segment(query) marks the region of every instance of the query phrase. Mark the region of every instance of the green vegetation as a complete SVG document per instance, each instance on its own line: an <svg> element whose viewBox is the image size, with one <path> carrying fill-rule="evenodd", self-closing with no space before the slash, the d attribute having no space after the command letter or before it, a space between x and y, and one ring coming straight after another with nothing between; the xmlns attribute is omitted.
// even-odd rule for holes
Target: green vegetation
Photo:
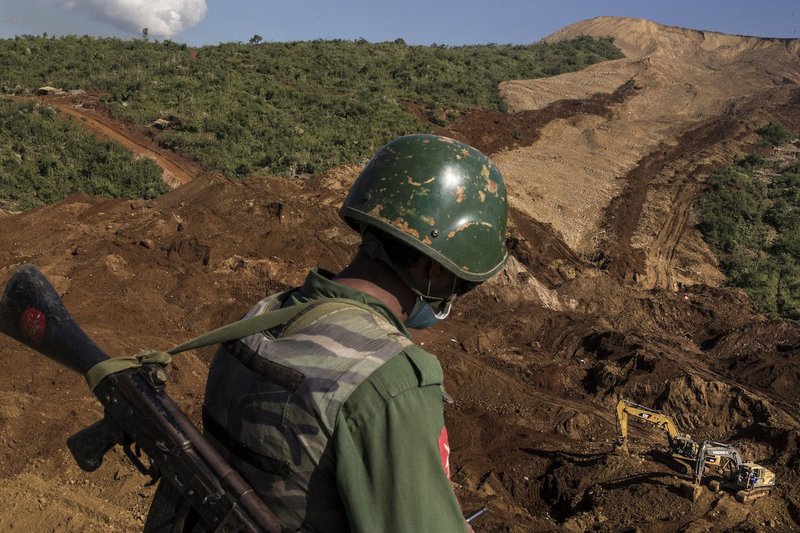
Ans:
<svg viewBox="0 0 800 533"><path fill-rule="evenodd" d="M800 163L778 163L757 155L751 155L730 166L723 168L709 178L708 188L695 204L700 229L708 243L719 254L721 267L727 276L730 284L744 289L749 295L756 309L766 315L800 319ZM783 144L792 137L781 126L771 124L758 132L771 145L777 137L783 138Z"/></svg>
<svg viewBox="0 0 800 533"><path fill-rule="evenodd" d="M787 143L793 135L780 124L770 122L770 123L756 131L762 137L758 145L776 147Z"/></svg>
<svg viewBox="0 0 800 533"><path fill-rule="evenodd" d="M407 45L402 41L372 44L362 41L327 41L264 43L255 35L250 44L232 43L195 49L171 42L126 41L80 37L51 38L27 36L0 41L0 91L21 94L45 85L101 92L103 101L116 116L143 127L161 117L172 124L157 137L162 145L185 152L210 169L232 176L246 176L254 173L287 176L321 172L336 166L364 162L381 144L398 135L432 129L471 109L505 109L496 84L502 80L539 77L577 70L595 62L622 56L610 40L584 37L568 42L522 46L490 45L456 47ZM409 101L420 107L428 120L422 120L405 109Z"/></svg>
<svg viewBox="0 0 800 533"><path fill-rule="evenodd" d="M20 104L0 99L0 204L12 209L25 209L51 203L74 192L130 198L151 198L169 190L161 178L161 169L149 159L134 159L132 154L115 143L101 142L77 125L57 118L55 110L32 102Z"/></svg>

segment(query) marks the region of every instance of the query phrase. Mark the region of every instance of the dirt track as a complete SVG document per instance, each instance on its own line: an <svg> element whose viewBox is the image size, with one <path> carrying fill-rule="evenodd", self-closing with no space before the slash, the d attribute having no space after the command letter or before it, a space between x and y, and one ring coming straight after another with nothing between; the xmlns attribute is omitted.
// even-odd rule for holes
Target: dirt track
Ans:
<svg viewBox="0 0 800 533"><path fill-rule="evenodd" d="M156 143L135 129L110 119L108 115L98 111L96 102L94 98L82 96L52 96L35 98L45 105L54 107L66 115L75 119L84 127L93 133L103 138L112 140L139 155L154 160L163 170L163 179L172 189L190 182L201 170L197 164L158 147ZM32 99L29 97L14 97L18 100Z"/></svg>
<svg viewBox="0 0 800 533"><path fill-rule="evenodd" d="M708 57L697 55L697 34L621 21L615 26L602 19L604 31L620 32L630 61L610 62L574 78L515 82L512 86L539 107L508 115L474 114L447 131L492 153L507 178L512 204L508 242L512 257L504 273L461 300L450 320L415 337L444 363L447 390L457 400L447 411L455 486L466 512L486 504L491 511L476 525L476 531L797 531L800 527L800 405L796 393L800 380L800 329L795 322L769 321L752 313L744 293L714 286L720 278L710 254L697 239L689 206L713 165L748 148L753 130L772 118L800 131L797 83L762 87L756 96L726 96L733 105L697 101L706 92L720 96L712 81L697 79L692 112L672 119L647 115L647 103L660 98L671 63L659 64L659 42L696 55L690 64L718 63L736 50L769 58L771 44L705 36ZM153 201L107 200L76 195L54 205L3 218L4 232L0 233L0 283L22 262L36 262L49 277L78 321L110 354L129 354L145 347L165 348L235 318L262 295L299 283L308 267L342 268L358 240L338 219L336 210L359 168L346 168L295 182L255 177L241 182L205 174ZM116 450L93 475L78 470L63 444L66 436L99 418L100 411L80 378L4 338L0 342L0 495L10 506L0 517L0 531L128 531L140 528L152 491ZM614 403L620 396L665 410L692 436L734 443L747 459L759 461L778 473L776 494L742 506L730 494L705 491L694 504L683 495L684 470L663 458L664 434L636 425L631 428L630 457L615 452ZM197 420L211 350L177 358L169 387L174 398ZM549 95L581 88L585 93L562 103L548 101ZM135 143L147 145L147 136L125 129ZM763 85L762 71L739 85ZM784 55L776 54L774 72L783 72ZM724 41L726 49L707 46L713 40ZM623 129L630 133L623 139L609 138ZM642 49L654 57L647 68ZM173 157L178 168L192 164ZM592 24L570 30L589 32ZM604 73L592 87L593 73Z"/></svg>

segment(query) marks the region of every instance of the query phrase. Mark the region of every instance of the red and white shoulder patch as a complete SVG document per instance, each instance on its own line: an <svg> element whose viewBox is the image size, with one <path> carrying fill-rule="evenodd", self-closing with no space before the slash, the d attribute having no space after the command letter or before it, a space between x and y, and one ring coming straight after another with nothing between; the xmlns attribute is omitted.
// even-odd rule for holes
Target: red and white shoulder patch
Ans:
<svg viewBox="0 0 800 533"><path fill-rule="evenodd" d="M438 440L438 446L441 459L444 470L448 479L450 479L450 466L449 462L450 448L447 431L446 427L443 427Z"/></svg>

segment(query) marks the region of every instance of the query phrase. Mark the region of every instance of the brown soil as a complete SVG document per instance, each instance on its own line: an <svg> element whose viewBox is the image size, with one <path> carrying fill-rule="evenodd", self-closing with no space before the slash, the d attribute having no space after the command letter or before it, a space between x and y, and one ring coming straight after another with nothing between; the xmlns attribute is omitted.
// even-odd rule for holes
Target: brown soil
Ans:
<svg viewBox="0 0 800 533"><path fill-rule="evenodd" d="M490 512L478 521L475 531L795 531L800 529L800 370L800 327L792 321L769 321L755 314L743 292L716 286L722 277L692 225L690 205L712 166L748 148L753 131L771 119L800 130L797 83L764 84L764 71L783 77L786 58L773 41L704 34L627 20L599 19L564 31L566 35L603 30L619 36L630 59L609 62L565 78L513 82L505 87L511 104L532 103L507 115L478 113L464 118L448 132L491 152L507 178L511 202L508 267L494 279L467 295L444 324L417 334L415 340L442 359L448 392L457 400L446 411L453 450L453 481L466 512L486 504ZM359 168L350 167L294 182L258 177L237 181L193 171L193 181L151 201L112 200L75 195L54 205L4 217L0 243L0 283L22 262L34 262L47 274L80 324L107 352L123 356L147 347L166 348L236 318L262 295L299 283L311 265L336 270L346 264L359 239L339 221L336 211ZM116 449L92 475L80 471L66 450L65 437L99 418L101 411L80 377L3 337L0 343L0 494L5 504L0 531L129 531L141 528L152 491ZM779 484L771 496L739 505L730 493L704 491L695 503L684 496L685 470L665 458L665 435L637 424L631 428L628 456L615 451L614 404L620 396L670 412L685 433L735 444L745 456L775 470ZM169 393L197 420L211 349L183 354L174 361ZM759 87L745 94L727 94L724 104L698 99L728 91L712 73L708 79L692 65L735 63L736 54L759 54L759 70L742 78L738 86ZM652 105L672 106L662 90L668 82L666 58L691 57L683 77L701 88L690 111L654 113ZM179 167L194 168L175 154L166 154ZM133 139L148 147L146 134L133 132Z"/></svg>
<svg viewBox="0 0 800 533"><path fill-rule="evenodd" d="M504 113L496 111L476 111L468 113L457 121L443 128L439 128L436 133L444 135L470 143L484 153L491 154L504 150L533 145L540 137L540 132L544 126L558 119L564 120L579 116L592 115L607 118L612 118L612 106L623 102L628 95L632 94L634 88L632 82L625 82L610 93L597 93L582 99L565 99L552 102L540 110L520 111L513 113Z"/></svg>

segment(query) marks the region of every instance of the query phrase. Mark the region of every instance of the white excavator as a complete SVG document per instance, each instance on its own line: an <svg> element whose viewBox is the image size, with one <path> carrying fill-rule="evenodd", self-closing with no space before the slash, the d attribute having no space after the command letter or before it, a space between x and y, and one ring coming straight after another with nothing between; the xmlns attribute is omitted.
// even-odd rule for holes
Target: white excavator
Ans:
<svg viewBox="0 0 800 533"><path fill-rule="evenodd" d="M768 495L774 489L776 482L775 474L765 467L752 462L743 462L739 451L734 447L726 444L710 441L701 441L699 445L698 453L694 465L694 479L695 487L699 488L704 473L707 457L715 457L720 462L718 473L723 476L723 482L712 480L709 484L709 489L713 492L717 492L722 488L734 491L736 500L743 503ZM700 491L694 490L693 499L697 497ZM723 465L722 459L726 461Z"/></svg>

